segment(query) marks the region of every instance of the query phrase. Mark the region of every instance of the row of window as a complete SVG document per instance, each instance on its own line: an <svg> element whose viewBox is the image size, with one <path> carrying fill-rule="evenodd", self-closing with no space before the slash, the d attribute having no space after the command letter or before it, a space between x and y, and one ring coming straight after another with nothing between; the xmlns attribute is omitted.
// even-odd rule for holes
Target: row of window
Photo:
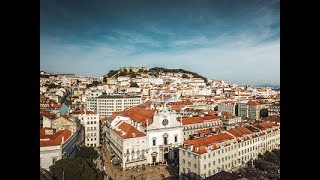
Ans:
<svg viewBox="0 0 320 180"><path fill-rule="evenodd" d="M96 124L98 122L94 121L87 121L87 124Z"/></svg>
<svg viewBox="0 0 320 180"><path fill-rule="evenodd" d="M87 131L93 130L97 130L97 127L87 127Z"/></svg>
<svg viewBox="0 0 320 180"><path fill-rule="evenodd" d="M163 137L163 144L166 145L168 144L168 137ZM156 146L156 138L153 138L153 146ZM177 134L175 137L174 135L174 142L177 142L178 138Z"/></svg>

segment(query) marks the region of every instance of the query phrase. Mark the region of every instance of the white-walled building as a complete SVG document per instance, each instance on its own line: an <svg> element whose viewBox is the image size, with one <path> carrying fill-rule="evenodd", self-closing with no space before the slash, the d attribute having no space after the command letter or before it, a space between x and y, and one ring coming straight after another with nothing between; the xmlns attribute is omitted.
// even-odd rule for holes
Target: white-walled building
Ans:
<svg viewBox="0 0 320 180"><path fill-rule="evenodd" d="M167 109L166 104L160 112L152 109L145 109L138 107L134 107L121 112L114 113L110 118L109 129L106 134L107 140L113 150L118 155L122 162L121 167L122 165L123 170L129 167L144 164L163 163L178 156L177 147L182 144L183 140L182 133L182 124L178 121L175 113Z"/></svg>
<svg viewBox="0 0 320 180"><path fill-rule="evenodd" d="M53 129L43 128L44 129L40 129L40 167L45 168L43 169L49 170L49 167L59 160L63 158L70 158L74 157L76 148L78 148L80 144L79 145L79 140L77 134L77 132L73 134L70 130L64 129L66 130L61 130L55 133Z"/></svg>
<svg viewBox="0 0 320 180"><path fill-rule="evenodd" d="M222 132L218 134L208 135L204 137L200 137L185 141L183 145L179 149L179 174L194 179L204 179L217 173L223 170L226 171L232 171L237 169L247 162L256 158L259 153L263 153L268 150L278 149L280 145L280 127L276 124L268 122L263 122Z"/></svg>
<svg viewBox="0 0 320 180"><path fill-rule="evenodd" d="M100 146L100 132L99 115L96 113L92 111L88 111L84 109L85 110L80 110L74 111L70 113L71 115L78 118L83 126L84 126L84 133L85 135L84 140L85 140L84 144L89 147L96 147Z"/></svg>
<svg viewBox="0 0 320 180"><path fill-rule="evenodd" d="M119 95L111 95L103 94L96 98L88 98L87 101L87 109L90 111L94 111L98 113L100 119L109 116L111 116L113 112L120 111L121 111L127 108L138 105L142 103L142 100L140 96Z"/></svg>

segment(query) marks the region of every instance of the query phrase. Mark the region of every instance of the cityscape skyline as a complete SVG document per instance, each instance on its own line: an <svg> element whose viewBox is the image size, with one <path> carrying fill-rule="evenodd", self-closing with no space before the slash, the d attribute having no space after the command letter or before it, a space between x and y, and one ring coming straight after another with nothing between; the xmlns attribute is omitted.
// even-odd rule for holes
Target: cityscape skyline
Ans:
<svg viewBox="0 0 320 180"><path fill-rule="evenodd" d="M229 1L225 2L215 1L187 1L183 3L164 1L151 3L147 1L138 1L122 3L110 1L98 4L94 1L87 5L84 1L70 1L66 2L58 1L42 1L40 11L40 67L42 71L72 73L83 76L102 76L110 70L126 66L140 66L174 68L189 70L200 74L210 79L216 79L239 84L267 84L280 85L280 28L279 1L270 1L266 2L254 0L252 1Z"/></svg>

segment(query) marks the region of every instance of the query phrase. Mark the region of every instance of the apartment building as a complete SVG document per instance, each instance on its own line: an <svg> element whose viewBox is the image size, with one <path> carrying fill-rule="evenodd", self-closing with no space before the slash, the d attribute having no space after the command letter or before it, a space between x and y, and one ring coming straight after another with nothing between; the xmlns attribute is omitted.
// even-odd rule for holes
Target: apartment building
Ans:
<svg viewBox="0 0 320 180"><path fill-rule="evenodd" d="M262 109L262 105L259 102L251 100L250 101L246 100L244 101L240 101L238 104L238 116L242 118L243 119L251 119L256 120L260 119L260 110Z"/></svg>
<svg viewBox="0 0 320 180"><path fill-rule="evenodd" d="M41 128L40 131L40 167L45 169L48 170L51 165L53 165L59 160L63 158L70 158L74 157L75 153L75 150L80 146L78 137L78 133L73 133L69 130L65 129L66 130L60 130L56 132L55 131L54 129L46 128Z"/></svg>
<svg viewBox="0 0 320 180"><path fill-rule="evenodd" d="M268 122L264 122L251 125L248 125L227 131L222 131L221 133L217 134L208 135L204 137L200 137L185 141L182 146L179 147L179 174L192 179L204 179L221 171L232 171L237 169L246 163L256 158L259 153L264 153L265 151L279 148L280 144L280 126L274 123Z"/></svg>
<svg viewBox="0 0 320 180"><path fill-rule="evenodd" d="M228 112L232 114L233 115L238 115L236 114L237 102L235 101L226 101L224 102L220 102L222 103L218 104L218 111L221 112Z"/></svg>
<svg viewBox="0 0 320 180"><path fill-rule="evenodd" d="M123 111L124 109L136 106L142 103L142 100L140 96L119 95L111 95L103 94L99 96L94 98L87 98L87 109L91 111L96 111L99 116L100 119L112 115L112 113L119 111Z"/></svg>
<svg viewBox="0 0 320 180"><path fill-rule="evenodd" d="M85 133L84 142L85 140L84 144L89 147L96 147L100 146L100 126L99 115L96 113L92 111L88 111L84 109L82 110L77 110L70 113L71 116L76 117L80 120L81 123L84 127L84 135Z"/></svg>

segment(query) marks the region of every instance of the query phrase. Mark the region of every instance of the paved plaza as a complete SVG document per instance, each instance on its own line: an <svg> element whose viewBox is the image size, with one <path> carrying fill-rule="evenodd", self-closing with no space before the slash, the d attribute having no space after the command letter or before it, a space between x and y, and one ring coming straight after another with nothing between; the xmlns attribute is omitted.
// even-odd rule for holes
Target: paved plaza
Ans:
<svg viewBox="0 0 320 180"><path fill-rule="evenodd" d="M131 180L133 179L138 180L142 180L142 179L147 180L151 180L172 179L178 179L176 178L172 178L173 173L174 174L173 170L166 165L154 165L156 166L151 165L151 166L147 165L143 167L134 167L123 172L120 166L121 165L114 165L114 164L110 162L111 155L110 150L108 147L104 147L102 150L103 159L105 164L105 168L108 178L119 180Z"/></svg>

